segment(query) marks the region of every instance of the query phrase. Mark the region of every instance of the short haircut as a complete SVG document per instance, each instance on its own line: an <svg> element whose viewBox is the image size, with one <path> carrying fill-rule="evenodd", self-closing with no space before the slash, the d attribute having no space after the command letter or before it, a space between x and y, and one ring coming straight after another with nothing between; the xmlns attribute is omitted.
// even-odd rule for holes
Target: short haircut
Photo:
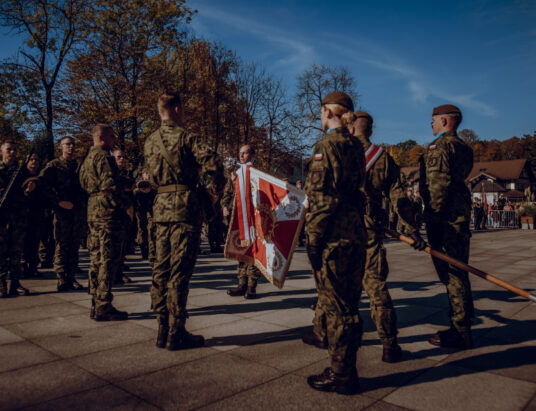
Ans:
<svg viewBox="0 0 536 411"><path fill-rule="evenodd" d="M104 135L106 131L110 131L111 132L113 131L111 127L108 124L100 123L96 125L95 125L92 130L92 136L93 138L98 137Z"/></svg>
<svg viewBox="0 0 536 411"><path fill-rule="evenodd" d="M0 145L0 148L3 148L5 145L10 144L16 146L17 146L17 145L15 141L11 139L6 139L8 140L4 140Z"/></svg>
<svg viewBox="0 0 536 411"><path fill-rule="evenodd" d="M166 112L166 113L170 112L173 108L182 106L182 102L179 93L170 91L166 91L159 97L157 105L159 113Z"/></svg>
<svg viewBox="0 0 536 411"><path fill-rule="evenodd" d="M241 146L240 147L239 151L244 147L248 147L250 152L250 155L253 156L255 155L255 148L250 144L244 144Z"/></svg>
<svg viewBox="0 0 536 411"><path fill-rule="evenodd" d="M72 141L74 145L75 141L75 139L73 137L69 136L65 136L63 137L59 140L60 145L64 140L68 139Z"/></svg>

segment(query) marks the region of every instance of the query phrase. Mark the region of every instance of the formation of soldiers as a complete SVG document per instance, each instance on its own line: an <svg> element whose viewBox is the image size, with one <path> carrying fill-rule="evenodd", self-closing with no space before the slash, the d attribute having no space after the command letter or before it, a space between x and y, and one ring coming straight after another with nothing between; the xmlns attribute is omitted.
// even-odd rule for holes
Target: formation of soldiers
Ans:
<svg viewBox="0 0 536 411"><path fill-rule="evenodd" d="M97 321L119 321L128 319L128 314L113 307L112 285L130 280L123 272L124 258L133 245L131 233L137 232L141 253L151 264L153 271L151 299L158 323L156 346L173 350L204 346L204 337L189 333L186 328L189 285L199 250L203 221L214 221L221 206L221 217L229 217L235 201L233 173L226 183L221 158L198 137L186 132L183 106L179 94L166 92L157 101L162 126L147 138L144 149L144 164L137 184L125 167L125 153L115 148L115 137L111 126L99 124L92 129L93 145L80 166L74 159L74 140L67 136L60 141L61 156L47 164L38 175L38 158L31 153L22 170L17 167L16 146L12 140L1 144L0 185L0 297L29 294L19 281L23 271L36 275L38 243L48 241L34 225L43 226L48 220L39 203L51 210L54 242L54 270L58 278L57 292L83 289L75 278L78 265L78 250L84 239L90 254L89 287L91 298L90 317ZM343 92L332 92L322 100L321 121L326 136L316 144L309 164L304 189L308 199L305 230L307 252L313 271L318 297L314 310L313 330L301 336L304 343L328 350L331 362L322 374L308 377L308 385L317 390L353 394L359 391L356 357L363 330L358 308L363 287L370 298L371 314L383 346L383 361L391 363L401 360L402 351L397 341L396 315L386 282L389 271L383 241L389 217L384 207L387 198L417 250L427 247L419 232L421 220L425 221L428 240L432 247L464 262L469 258L471 199L464 181L473 166L473 152L455 133L463 117L458 107L450 105L437 106L431 115L434 139L420 161L420 191L424 207L415 207L401 181L399 167L382 147L371 142L373 119L369 113L354 110L352 99ZM431 336L428 341L434 345L463 349L472 347L471 326L473 302L467 273L434 258L434 267L447 290L451 327ZM259 271L253 266L239 264L237 287L228 291L229 295L255 299ZM210 228L211 248L220 251L221 225ZM252 164L254 149L246 145L240 148L239 159L242 164Z"/></svg>

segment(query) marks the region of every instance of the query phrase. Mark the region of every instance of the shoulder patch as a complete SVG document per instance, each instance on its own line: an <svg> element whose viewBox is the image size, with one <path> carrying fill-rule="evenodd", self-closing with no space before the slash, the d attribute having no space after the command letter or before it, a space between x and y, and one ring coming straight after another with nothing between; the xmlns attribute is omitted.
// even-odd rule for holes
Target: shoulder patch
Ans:
<svg viewBox="0 0 536 411"><path fill-rule="evenodd" d="M436 145L434 144L433 144L429 146L429 150L435 150L436 149Z"/></svg>
<svg viewBox="0 0 536 411"><path fill-rule="evenodd" d="M323 159L323 155L322 153L318 153L314 155L314 160L317 161L321 161Z"/></svg>

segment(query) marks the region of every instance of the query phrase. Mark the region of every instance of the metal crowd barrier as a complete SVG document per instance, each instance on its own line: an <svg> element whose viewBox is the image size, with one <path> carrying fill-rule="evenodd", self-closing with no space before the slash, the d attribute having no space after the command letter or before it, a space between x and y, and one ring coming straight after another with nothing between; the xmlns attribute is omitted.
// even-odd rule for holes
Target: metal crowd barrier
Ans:
<svg viewBox="0 0 536 411"><path fill-rule="evenodd" d="M505 210L491 210L490 214L487 215L485 227L488 228L520 228L521 226L519 217L515 211ZM475 226L475 219L473 214L472 218L473 226ZM482 229L483 227L482 223L481 225Z"/></svg>

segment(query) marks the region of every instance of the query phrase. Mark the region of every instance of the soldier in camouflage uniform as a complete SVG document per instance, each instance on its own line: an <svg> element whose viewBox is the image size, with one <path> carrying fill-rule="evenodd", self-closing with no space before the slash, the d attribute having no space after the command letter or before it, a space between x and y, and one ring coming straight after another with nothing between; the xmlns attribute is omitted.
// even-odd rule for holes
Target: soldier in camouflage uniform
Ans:
<svg viewBox="0 0 536 411"><path fill-rule="evenodd" d="M148 260L148 261L152 267L154 265L155 257L155 235L153 219L153 204L156 194L156 190L151 186L150 177L146 169L144 168L141 173L141 179L137 184L134 194L136 201L136 211L138 222L138 243L140 247L142 258Z"/></svg>
<svg viewBox="0 0 536 411"><path fill-rule="evenodd" d="M469 258L470 236L471 195L465 181L473 166L473 150L458 137L456 131L462 119L462 115L459 109L452 105L445 105L434 108L432 126L435 139L428 147L420 162L420 190L425 206L424 216L429 242L433 248L467 264ZM446 285L450 308L449 310L451 326L448 330L439 332L429 338L429 342L434 345L458 348L471 348L472 342L470 326L474 309L468 273L433 257L434 265L441 281Z"/></svg>
<svg viewBox="0 0 536 411"><path fill-rule="evenodd" d="M93 127L92 134L94 146L90 150L80 169L80 184L89 196L88 203L88 214L87 218L89 227L88 248L90 253L89 292L92 296L92 307L89 316L97 321L118 321L128 319L128 313L117 310L112 304L112 284L114 276L118 268L120 253L120 234L121 214L126 212L132 221L134 214L133 208L121 185L119 174L113 158L109 153L115 142L115 137L111 128L103 123Z"/></svg>
<svg viewBox="0 0 536 411"><path fill-rule="evenodd" d="M21 285L19 280L23 270L22 259L26 223L27 203L22 186L23 180L20 174L10 189L8 196L0 211L0 298L11 296L26 295L30 292ZM16 158L17 148L14 141L6 140L0 146L2 161L0 165L0 199L8 187L13 174L17 172L18 166ZM8 274L11 281L8 290L7 283Z"/></svg>
<svg viewBox="0 0 536 411"><path fill-rule="evenodd" d="M131 253L136 229L136 223L131 220L127 214L125 212L121 213L120 252L120 259L114 280L114 284L121 284L133 282L124 272L128 268L125 264L126 259L126 255ZM127 164L125 153L120 149L115 149L112 153L120 176L121 186L125 193L130 198L130 202L135 206L135 200L133 192L134 188L134 179L131 172L126 168Z"/></svg>
<svg viewBox="0 0 536 411"><path fill-rule="evenodd" d="M58 292L83 289L83 286L76 281L75 276L77 268L80 239L77 229L78 221L81 217L80 213L84 210L82 205L83 197L77 172L78 163L74 158L74 139L70 137L65 137L60 140L60 146L62 153L60 157L49 162L41 172L38 181L41 193L45 196L54 213L54 238L55 242L54 267L58 279L57 288Z"/></svg>
<svg viewBox="0 0 536 411"><path fill-rule="evenodd" d="M313 332L302 336L304 343L319 345L326 334L328 349L331 360L331 367L326 368L322 374L308 377L308 383L312 388L323 391L332 391L342 394L356 394L359 388L356 365L356 353L361 341L362 325L358 310L364 270L366 239L363 217L364 200L361 189L365 178L364 152L361 143L346 130L344 116L353 110L353 102L349 96L341 92L335 92L327 95L322 102L321 115L322 127L326 132L325 137L316 144L309 167L305 188L309 204L306 216L307 251L313 270L318 293Z"/></svg>
<svg viewBox="0 0 536 411"><path fill-rule="evenodd" d="M375 324L383 346L383 353L382 360L390 363L398 361L402 355L401 349L397 342L397 332L396 315L387 286L386 281L389 270L383 241L385 234L384 227L388 222L387 212L383 207L383 199L387 196L399 218L399 222L405 226L407 234L414 239L414 248L421 250L426 246L419 233L413 203L406 195L400 177L400 169L389 154L380 147L371 143L373 119L367 112L357 111L348 126L349 132L360 140L366 153L366 177L364 187L364 193L366 201L366 213L364 219L367 232L367 243L365 273L363 280L363 286L369 297L371 309L371 316Z"/></svg>
<svg viewBox="0 0 536 411"><path fill-rule="evenodd" d="M236 288L227 291L228 295L233 296L243 296L247 299L253 299L257 298L256 289L258 280L261 275L260 271L256 266L242 262L239 262L238 267L238 284ZM235 203L235 189L236 173L232 173L232 178L227 181L222 200L223 210L223 214L225 217L229 216ZM239 160L241 164L246 164L252 161L254 154L253 149L248 145L243 145L239 151Z"/></svg>
<svg viewBox="0 0 536 411"><path fill-rule="evenodd" d="M27 225L24 243L24 277L41 276L37 268L39 261L38 251L40 238L43 230L44 210L42 202L38 201L28 201L28 208ZM39 173L39 159L36 153L32 153L26 166L22 171L24 175L23 180L37 177Z"/></svg>
<svg viewBox="0 0 536 411"><path fill-rule="evenodd" d="M217 155L197 136L189 134L184 128L185 123L183 107L179 95L174 93L165 93L158 99L158 110L162 122L161 127L146 140L144 149L145 161L152 183L158 189L153 207L153 216L156 227L156 259L153 269L153 279L151 291L152 305L156 313L159 326L156 344L160 349L166 347L173 350L200 346L204 345L204 337L193 335L186 331L185 325L188 315L186 306L189 289L189 282L193 272L200 243L201 226L203 221L202 205L197 191L200 173L210 195L216 198L220 196L223 188L223 172L221 163Z"/></svg>

